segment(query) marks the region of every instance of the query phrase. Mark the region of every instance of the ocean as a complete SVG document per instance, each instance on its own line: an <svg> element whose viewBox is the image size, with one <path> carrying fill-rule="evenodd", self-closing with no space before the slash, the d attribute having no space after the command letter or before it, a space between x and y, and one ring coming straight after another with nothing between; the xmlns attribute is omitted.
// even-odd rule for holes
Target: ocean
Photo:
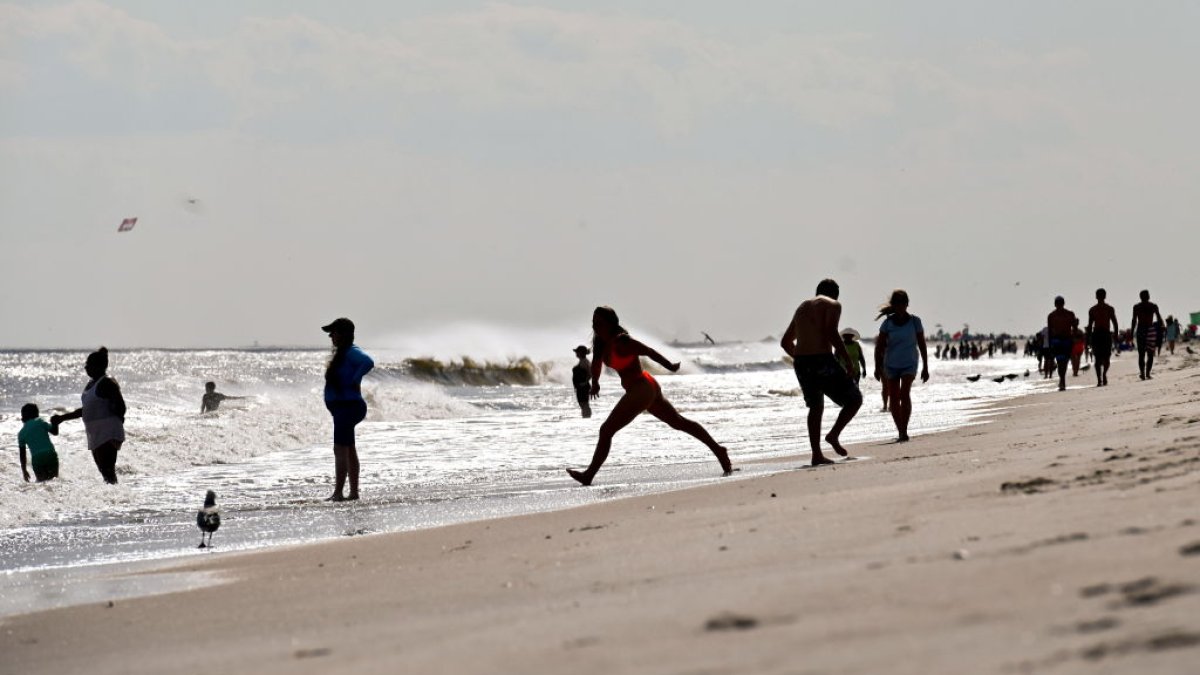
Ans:
<svg viewBox="0 0 1200 675"><path fill-rule="evenodd" d="M16 441L22 403L38 403L44 417L79 406L85 351L0 351L0 573L17 574L198 555L195 514L209 488L217 493L224 524L214 537L215 552L246 550L556 509L795 469L806 462L805 411L794 376L775 341L661 346L662 353L684 363L678 375L653 371L679 412L703 424L743 470L722 480L718 464L702 443L645 415L617 435L610 457L591 488L579 487L563 470L587 467L599 426L622 391L615 375L606 373L592 419L581 419L570 383L574 337L563 341L561 356L546 353L437 357L416 350L362 346L378 363L363 385L370 411L357 436L362 472L361 502L334 504L322 501L332 491L331 423L321 397L327 350L112 350L109 374L120 382L128 403L127 440L118 457L119 486L104 485L87 450L81 421L67 422L54 440L60 457L60 478L44 484L22 482ZM1033 362L1016 356L973 361L933 361L931 382L914 386L913 435L986 421L990 403L1050 387L1036 376L1023 377ZM887 441L896 435L889 415L880 412L879 384L865 379L863 409L844 434L843 442ZM223 393L247 398L225 402L217 413L200 414L200 399L208 379ZM856 451L880 459L903 452L900 446L878 443ZM996 384L991 377L1011 373L1019 377ZM826 408L826 429L837 410Z"/></svg>

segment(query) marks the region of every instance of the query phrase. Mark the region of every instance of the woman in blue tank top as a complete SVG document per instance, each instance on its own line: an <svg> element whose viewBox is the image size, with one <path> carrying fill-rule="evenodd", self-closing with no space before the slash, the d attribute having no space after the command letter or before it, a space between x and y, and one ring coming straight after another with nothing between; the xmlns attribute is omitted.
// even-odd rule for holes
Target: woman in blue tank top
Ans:
<svg viewBox="0 0 1200 675"><path fill-rule="evenodd" d="M922 323L919 318L908 313L909 298L906 291L897 288L892 294L888 303L881 306L876 318L887 317L880 327L875 346L875 380L886 379L883 385L889 388L890 410L898 432L898 442L909 441L908 426L912 408L910 393L912 384L917 374L919 356L922 383L929 379L927 350Z"/></svg>

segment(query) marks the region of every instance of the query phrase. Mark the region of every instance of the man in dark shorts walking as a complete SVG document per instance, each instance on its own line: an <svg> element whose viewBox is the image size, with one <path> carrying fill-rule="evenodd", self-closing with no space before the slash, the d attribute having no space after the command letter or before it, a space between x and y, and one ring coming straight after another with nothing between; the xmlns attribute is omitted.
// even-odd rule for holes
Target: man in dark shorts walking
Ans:
<svg viewBox="0 0 1200 675"><path fill-rule="evenodd" d="M1077 324L1077 319L1074 313L1065 309L1065 299L1061 296L1057 296L1054 301L1055 310L1047 316L1047 328L1050 353L1053 357L1056 364L1059 377L1059 392L1066 389L1065 378L1073 344L1073 330Z"/></svg>
<svg viewBox="0 0 1200 675"><path fill-rule="evenodd" d="M1136 339L1140 376L1142 380L1152 379L1151 372L1159 336L1158 330L1164 323L1157 304L1150 302L1149 290L1142 290L1139 295L1141 301L1133 307L1133 315L1131 329Z"/></svg>
<svg viewBox="0 0 1200 675"><path fill-rule="evenodd" d="M794 359L794 367L808 410L807 425L812 453L812 466L830 464L834 461L825 457L820 448L820 435L825 395L842 408L833 427L825 439L840 456L847 456L847 452L839 443L840 434L860 409L862 402L861 392L834 355L848 363L850 359L838 329L841 313L841 306L837 299L841 290L833 279L824 279L817 287L815 297L805 301L798 307L781 340L781 348Z"/></svg>
<svg viewBox="0 0 1200 675"><path fill-rule="evenodd" d="M1106 386L1113 344L1113 336L1119 333L1119 328L1114 308L1105 302L1106 296L1106 290L1102 288L1096 291L1097 304L1090 308L1087 332L1095 361L1096 368L1097 386Z"/></svg>

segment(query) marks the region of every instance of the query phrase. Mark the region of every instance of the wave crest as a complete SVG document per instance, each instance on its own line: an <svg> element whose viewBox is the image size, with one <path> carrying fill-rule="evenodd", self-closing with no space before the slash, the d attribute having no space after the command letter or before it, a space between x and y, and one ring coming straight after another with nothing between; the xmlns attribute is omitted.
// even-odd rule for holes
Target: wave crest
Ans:
<svg viewBox="0 0 1200 675"><path fill-rule="evenodd" d="M460 361L444 361L434 358L405 358L399 367L401 374L418 380L446 385L491 386L503 385L532 386L546 382L555 364L551 361L537 363L526 356L503 363L477 360L464 356Z"/></svg>

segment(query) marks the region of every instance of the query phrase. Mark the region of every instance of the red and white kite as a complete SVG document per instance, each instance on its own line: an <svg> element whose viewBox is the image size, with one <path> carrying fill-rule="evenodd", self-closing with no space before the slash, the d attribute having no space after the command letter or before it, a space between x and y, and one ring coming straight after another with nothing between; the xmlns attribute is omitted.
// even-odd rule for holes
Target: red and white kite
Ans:
<svg viewBox="0 0 1200 675"><path fill-rule="evenodd" d="M126 232L132 230L136 224L138 219L135 217L133 218L125 218L121 223L118 229L118 232Z"/></svg>

